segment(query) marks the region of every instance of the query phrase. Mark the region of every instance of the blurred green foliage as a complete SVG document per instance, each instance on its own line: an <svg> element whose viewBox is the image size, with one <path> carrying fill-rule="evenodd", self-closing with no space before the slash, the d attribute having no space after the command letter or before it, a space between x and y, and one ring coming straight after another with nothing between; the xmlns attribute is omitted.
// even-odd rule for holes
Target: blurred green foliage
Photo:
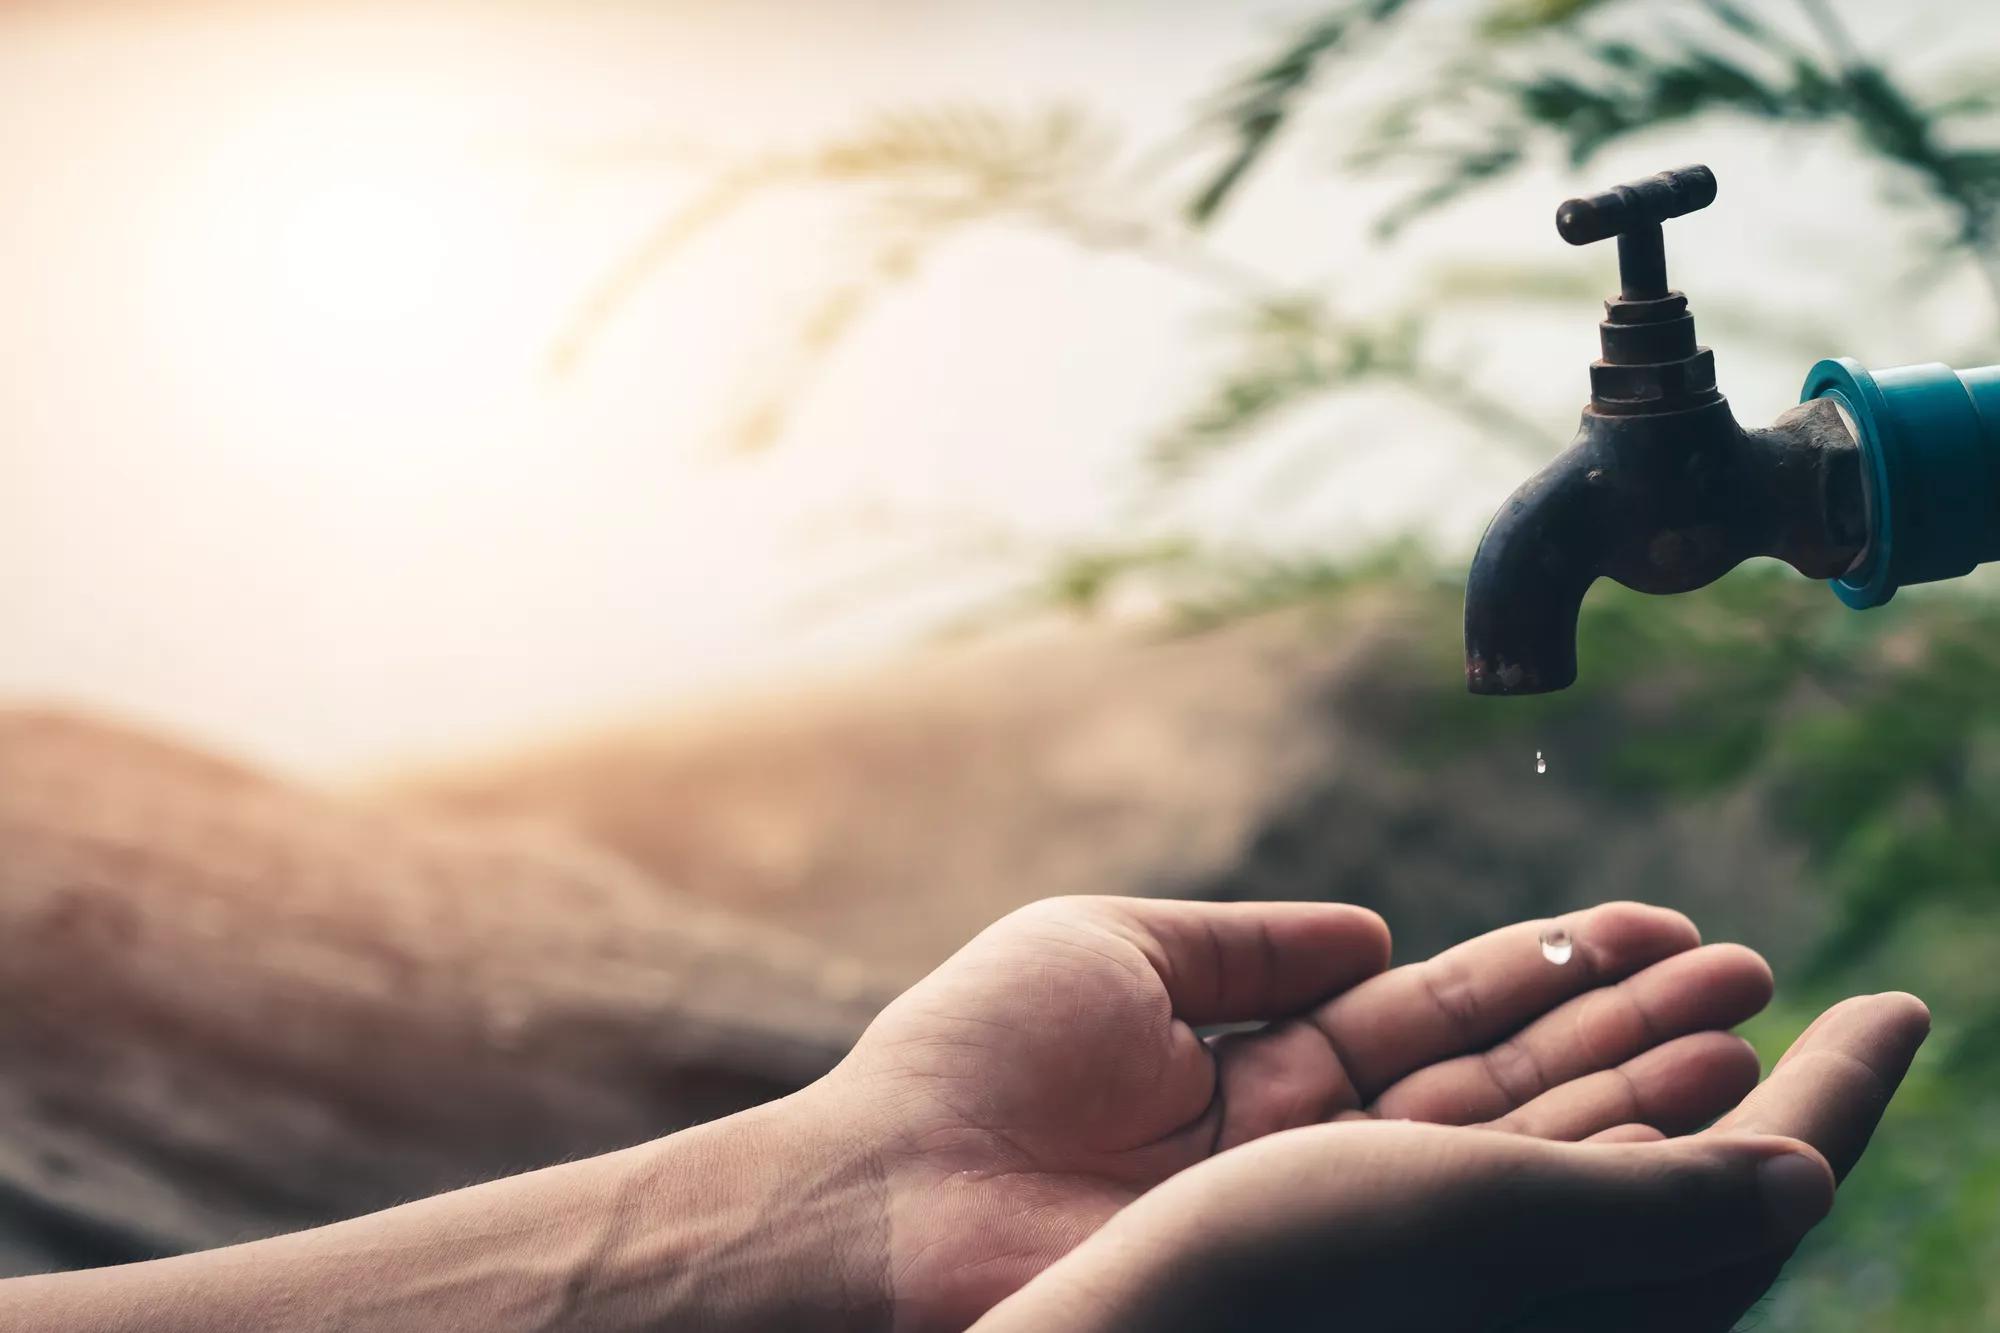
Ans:
<svg viewBox="0 0 2000 1333"><path fill-rule="evenodd" d="M1428 164L1429 181L1380 220L1386 233L1520 167L1539 146L1556 148L1576 167L1624 139L1707 114L1728 114L1773 124L1832 127L1851 134L1875 156L1921 185L1920 202L1946 211L1952 223L1943 243L1990 265L2000 207L2000 152L1979 135L2000 105L1990 58L1915 82L1859 48L1829 0L1752 5L1730 0L1703 0L1671 7L1631 0L1500 0L1467 28L1467 42L1376 113L1350 150L1357 166ZM1373 36L1403 13L1405 5L1349 2L1308 27L1264 67L1233 86L1207 115L1207 129L1222 141L1223 160L1190 204L1190 214L1203 222L1216 215L1288 122L1308 105L1313 88L1364 27Z"/></svg>
<svg viewBox="0 0 2000 1333"><path fill-rule="evenodd" d="M1216 99L1208 113L1209 121L1226 126L1234 144L1226 160L1188 207L1189 218L1199 224L1210 220L1266 151L1298 101L1337 59L1350 56L1360 41L1404 10L1409 0L1360 0L1331 9L1306 27L1267 62L1241 79Z"/></svg>

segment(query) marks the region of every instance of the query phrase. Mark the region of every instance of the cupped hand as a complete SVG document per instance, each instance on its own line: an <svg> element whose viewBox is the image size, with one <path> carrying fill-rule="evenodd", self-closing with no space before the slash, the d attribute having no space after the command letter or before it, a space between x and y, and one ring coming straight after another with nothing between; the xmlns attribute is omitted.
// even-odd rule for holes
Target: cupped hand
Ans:
<svg viewBox="0 0 2000 1333"><path fill-rule="evenodd" d="M1035 904L996 924L884 1011L820 1092L878 1146L886 1220L887 1276L901 1328L963 1327L1082 1242L1142 1194L1213 1155L1263 1136L1329 1121L1408 1120L1490 1128L1496 1138L1569 1140L1682 1133L1733 1107L1756 1082L1758 1062L1746 1043L1722 1031L1758 1011L1770 996L1770 972L1753 952L1730 944L1701 947L1694 926L1676 912L1614 903L1558 919L1574 940L1572 960L1559 966L1541 956L1538 922L1507 927L1418 963L1386 971L1389 935L1375 914L1345 905L1074 898ZM1204 1040L1197 1027L1263 1021L1262 1029Z"/></svg>
<svg viewBox="0 0 2000 1333"><path fill-rule="evenodd" d="M1930 1028L1930 1013L1921 1000L1903 992L1849 998L1827 1010L1794 1042L1762 1085L1698 1137L1717 1140L1745 1135L1784 1135L1811 1146L1830 1166L1836 1180L1844 1180L1859 1159ZM1725 1333L1764 1296L1791 1255L1797 1236L1725 1266L1703 1265L1695 1275L1617 1287L1607 1292L1552 1302L1519 1333L1575 1333L1613 1327L1633 1333Z"/></svg>
<svg viewBox="0 0 2000 1333"><path fill-rule="evenodd" d="M1076 1333L1142 1328L1167 1333L1239 1328L1493 1331L1497 1333L1724 1333L1767 1289L1797 1241L1832 1205L1836 1178L1854 1164L1928 1029L1928 1013L1912 996L1891 994L1844 1001L1804 1034L1765 1083L1715 1126L1688 1138L1658 1139L1655 1132L1624 1128L1586 1143L1550 1142L1485 1130L1416 1124L1322 1125L1277 1134L1183 1173L1144 1197L981 1321L976 1333L1024 1333L1058 1327Z"/></svg>

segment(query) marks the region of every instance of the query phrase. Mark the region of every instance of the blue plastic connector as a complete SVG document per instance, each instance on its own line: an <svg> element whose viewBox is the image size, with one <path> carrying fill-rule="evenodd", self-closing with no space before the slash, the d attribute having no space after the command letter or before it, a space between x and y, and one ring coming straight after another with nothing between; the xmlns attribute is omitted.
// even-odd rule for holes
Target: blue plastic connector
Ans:
<svg viewBox="0 0 2000 1333"><path fill-rule="evenodd" d="M1844 408L1861 449L1869 538L1858 565L1831 582L1838 597L1849 606L1861 610L1887 603L1900 586L1960 577L1981 563L2000 558L2000 365L1957 371L1936 362L1871 372L1851 358L1822 360L1811 368L1801 393L1802 403L1827 396Z"/></svg>

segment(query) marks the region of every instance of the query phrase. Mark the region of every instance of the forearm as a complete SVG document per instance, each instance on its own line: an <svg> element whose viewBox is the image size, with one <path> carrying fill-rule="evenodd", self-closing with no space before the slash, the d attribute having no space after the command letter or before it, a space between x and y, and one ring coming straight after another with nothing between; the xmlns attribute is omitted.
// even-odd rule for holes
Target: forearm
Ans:
<svg viewBox="0 0 2000 1333"><path fill-rule="evenodd" d="M425 1333L592 1330L877 1329L887 1325L880 1176L867 1154L832 1132L810 1093L630 1149L496 1181L311 1231L152 1263L0 1282L0 1327L102 1333L234 1333L238 1330L421 1330Z"/></svg>

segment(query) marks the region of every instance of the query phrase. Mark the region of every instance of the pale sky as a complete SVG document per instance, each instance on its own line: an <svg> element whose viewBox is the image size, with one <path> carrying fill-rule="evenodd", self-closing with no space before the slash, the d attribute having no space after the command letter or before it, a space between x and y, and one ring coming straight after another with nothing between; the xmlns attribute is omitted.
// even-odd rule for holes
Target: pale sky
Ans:
<svg viewBox="0 0 2000 1333"><path fill-rule="evenodd" d="M824 0L820 3L20 6L0 12L0 700L53 699L114 709L298 773L335 774L549 733L759 681L821 675L884 654L996 586L1007 565L945 558L991 526L1049 542L1111 533L1133 489L1135 448L1205 381L1217 302L1197 284L1125 256L1092 254L1028 229L988 228L946 247L860 323L811 385L779 445L751 461L726 455L723 429L784 353L790 321L852 263L853 220L826 196L774 196L698 242L634 296L569 377L548 372L551 342L594 281L698 181L698 163L825 141L876 113L972 102L1019 114L1061 101L1092 115L1135 153L1185 124L1196 101L1316 6L1283 0L1247 4ZM1886 365L1945 356L1990 314L1975 291L1915 304L1851 261L1888 228L1875 182L1823 138L1683 127L1605 158L1585 181L1545 168L1425 226L1391 252L1367 240L1387 186L1339 177L1336 127L1307 124L1246 194L1213 242L1224 257L1288 280L1323 278L1357 309L1401 300L1440 262L1584 264L1609 279L1611 256L1561 247L1548 220L1563 194L1700 157L1724 182L1717 207L1669 230L1670 266L1693 300L1769 301L1846 351ZM1218 535L1347 549L1412 526L1461 553L1525 468L1443 414L1374 393L1305 412L1201 498L1189 520ZM1469 376L1549 423L1553 454L1582 402L1597 309L1485 312L1464 322ZM1794 398L1807 361L1710 336L1739 418L1759 425ZM1337 482L1298 506L1271 503L1273 480L1300 448L1341 451ZM1924 53L1964 40L1937 3L1896 6L1894 36ZM1398 79L1394 53L1357 73L1362 91ZM1888 22L1880 7L1848 5L1866 36ZM870 582L885 560L921 576Z"/></svg>

